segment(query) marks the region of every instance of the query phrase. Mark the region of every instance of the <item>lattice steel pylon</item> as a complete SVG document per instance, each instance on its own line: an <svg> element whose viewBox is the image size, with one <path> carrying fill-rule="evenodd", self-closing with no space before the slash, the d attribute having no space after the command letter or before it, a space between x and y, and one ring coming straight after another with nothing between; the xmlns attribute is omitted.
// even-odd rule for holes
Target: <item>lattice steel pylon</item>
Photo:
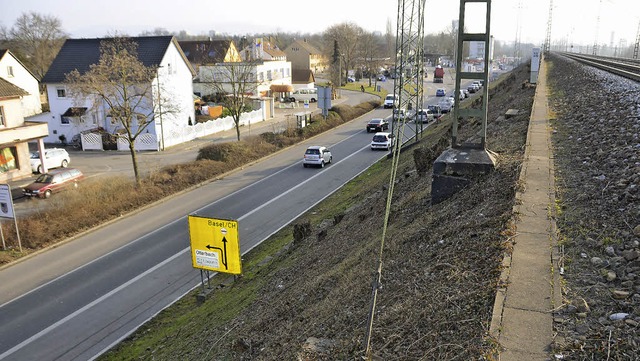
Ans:
<svg viewBox="0 0 640 361"><path fill-rule="evenodd" d="M410 112L423 106L423 84L424 72L423 65L424 47L423 43L424 37L424 10L425 0L398 0L398 7L395 68L397 76L394 82L394 91L397 101L397 107ZM399 119L399 113L393 112L392 130L400 130L401 126L393 126L406 119ZM416 138L420 133L417 128L419 122L416 122Z"/></svg>
<svg viewBox="0 0 640 361"><path fill-rule="evenodd" d="M486 144L487 111L488 101L488 76L491 63L490 21L491 7L491 0L460 0L460 15L458 35L458 50L456 62L456 68L455 95L459 94L462 79L474 79L481 80L485 83L482 89L482 109L467 108L462 109L458 106L460 102L456 102L453 110L452 141L452 147L456 148L460 146L457 139L458 133L458 118L464 118L475 117L481 121L482 127L479 142L474 144L468 144L465 146L484 149ZM463 71L462 66L462 54L465 42L484 42L484 67L482 72ZM486 3L486 9L485 29L484 33L467 33L465 30L465 13L467 3Z"/></svg>
<svg viewBox="0 0 640 361"><path fill-rule="evenodd" d="M640 46L640 22L639 20L635 44L634 46L633 59L638 59L638 55Z"/></svg>
<svg viewBox="0 0 640 361"><path fill-rule="evenodd" d="M550 0L549 7L548 20L546 34L544 46L544 53L548 53L550 50L552 22L553 0Z"/></svg>

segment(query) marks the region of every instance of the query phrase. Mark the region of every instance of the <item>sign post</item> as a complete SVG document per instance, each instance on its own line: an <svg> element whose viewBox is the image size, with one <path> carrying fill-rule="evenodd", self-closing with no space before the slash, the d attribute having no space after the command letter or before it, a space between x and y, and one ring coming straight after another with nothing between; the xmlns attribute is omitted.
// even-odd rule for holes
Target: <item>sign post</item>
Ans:
<svg viewBox="0 0 640 361"><path fill-rule="evenodd" d="M13 219L16 231L17 239L18 241L19 251L22 252L21 242L18 228L17 221L15 216L14 209L13 200L10 187L8 184L0 184L0 218L6 218ZM0 226L0 235L2 239L3 250L6 250L5 237Z"/></svg>

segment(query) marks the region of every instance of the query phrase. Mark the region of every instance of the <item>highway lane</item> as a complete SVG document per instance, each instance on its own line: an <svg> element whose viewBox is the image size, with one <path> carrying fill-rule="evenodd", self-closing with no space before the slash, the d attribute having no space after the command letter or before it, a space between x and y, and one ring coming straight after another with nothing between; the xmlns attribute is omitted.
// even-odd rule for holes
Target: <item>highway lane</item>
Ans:
<svg viewBox="0 0 640 361"><path fill-rule="evenodd" d="M223 179L202 186L190 192L173 197L135 214L125 217L0 272L0 359L13 360L84 360L93 358L121 340L146 321L197 286L200 280L200 272L191 267L186 215L195 213L220 218L239 219L241 248L244 253L292 221L384 156L386 152L373 152L368 148L372 135L364 130L369 118L389 115L390 111L376 110L370 114L229 175ZM303 168L300 161L305 148L312 144L329 145L334 155L334 163L322 169Z"/></svg>

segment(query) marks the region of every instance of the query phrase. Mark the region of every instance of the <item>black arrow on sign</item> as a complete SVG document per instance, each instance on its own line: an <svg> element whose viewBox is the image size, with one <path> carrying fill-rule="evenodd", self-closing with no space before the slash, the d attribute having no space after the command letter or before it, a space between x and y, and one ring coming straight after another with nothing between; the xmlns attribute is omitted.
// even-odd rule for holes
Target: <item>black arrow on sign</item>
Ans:
<svg viewBox="0 0 640 361"><path fill-rule="evenodd" d="M223 244L223 249L216 247L208 245L205 247L210 250L213 249L219 250L222 255L222 263L225 267L225 269L228 269L227 260L226 245L227 241L225 236L222 240Z"/></svg>

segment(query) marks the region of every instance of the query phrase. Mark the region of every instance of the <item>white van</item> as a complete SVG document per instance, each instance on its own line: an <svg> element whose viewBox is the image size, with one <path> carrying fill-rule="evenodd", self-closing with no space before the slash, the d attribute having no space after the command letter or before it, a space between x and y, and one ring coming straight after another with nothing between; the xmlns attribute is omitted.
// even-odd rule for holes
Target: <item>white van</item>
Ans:
<svg viewBox="0 0 640 361"><path fill-rule="evenodd" d="M303 88L301 89L296 90L290 95L289 100L292 102L298 102L303 101L312 102L316 102L318 98L317 93L317 89L315 88Z"/></svg>

